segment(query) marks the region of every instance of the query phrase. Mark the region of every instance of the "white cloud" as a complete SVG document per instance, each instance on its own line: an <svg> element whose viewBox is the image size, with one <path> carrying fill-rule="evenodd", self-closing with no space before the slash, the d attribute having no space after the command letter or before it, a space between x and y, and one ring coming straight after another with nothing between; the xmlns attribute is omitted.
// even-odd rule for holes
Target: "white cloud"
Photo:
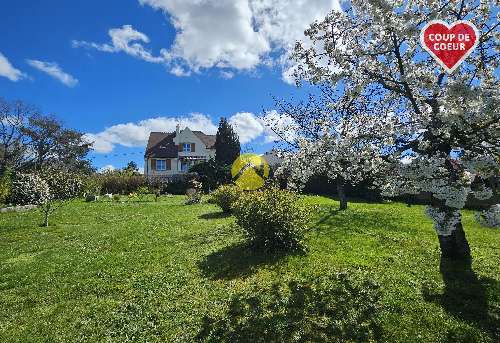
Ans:
<svg viewBox="0 0 500 343"><path fill-rule="evenodd" d="M264 127L262 122L252 113L246 112L241 112L234 114L230 119L229 117L229 122L234 128L239 137L240 143L243 144L250 142L260 136L261 136L264 131Z"/></svg>
<svg viewBox="0 0 500 343"><path fill-rule="evenodd" d="M186 70L180 66L176 65L175 66L171 68L170 73L179 77L186 77L191 75L191 72L188 70Z"/></svg>
<svg viewBox="0 0 500 343"><path fill-rule="evenodd" d="M78 80L71 75L65 72L61 69L57 63L46 62L37 60L32 60L28 59L26 62L31 66L47 74L56 79L65 85L69 87L73 87L78 84Z"/></svg>
<svg viewBox="0 0 500 343"><path fill-rule="evenodd" d="M231 79L235 76L234 72L230 71L228 71L222 70L221 72L220 70L220 75L223 79L227 80Z"/></svg>
<svg viewBox="0 0 500 343"><path fill-rule="evenodd" d="M81 47L95 49L104 52L116 53L117 52L122 52L139 59L152 63L167 63L170 59L169 53L164 49L160 49L160 56L153 56L153 54L144 47L142 43L149 43L150 41L149 37L145 34L136 30L130 25L123 25L122 28L114 28L109 30L108 33L111 39L111 44L107 43L101 44L91 42L74 40L72 42L72 46L75 48Z"/></svg>
<svg viewBox="0 0 500 343"><path fill-rule="evenodd" d="M6 57L1 53L0 54L0 76L1 76L5 77L14 82L16 82L20 80L21 79L26 77L26 75L19 70L13 67L12 65Z"/></svg>
<svg viewBox="0 0 500 343"><path fill-rule="evenodd" d="M245 144L254 140L262 137L264 143L269 143L282 140L283 139L275 134L271 127L278 129L278 131L282 133L284 139L290 142L296 139L297 125L293 119L287 115L279 114L276 110L272 110L265 113L263 117L256 117L253 113L245 112L240 112L233 115L229 120L235 129L239 136L241 144Z"/></svg>
<svg viewBox="0 0 500 343"><path fill-rule="evenodd" d="M173 132L178 123L183 128L186 126L193 130L199 130L209 134L216 134L217 128L208 116L198 113L194 113L187 117L159 117L151 118L134 123L117 124L107 128L103 131L98 133L90 133L86 134L87 141L92 142L94 150L99 153L108 153L112 151L117 144L127 147L145 147L150 132L154 131L167 132Z"/></svg>
<svg viewBox="0 0 500 343"><path fill-rule="evenodd" d="M177 0L138 0L141 5L150 6L167 14L177 33L171 48L160 50L160 56L155 56L142 45L150 42L148 36L134 29L129 25L109 30L111 43L101 44L83 41L73 41L73 46L92 48L106 52L123 52L140 59L154 63L175 64L169 67L171 73L180 76L187 76L190 71L198 72L208 68L222 68L221 76L228 79L232 77L230 69L234 71L248 71L260 66L280 66L283 70L283 80L292 83L291 71L294 66L288 59L296 41L305 39L303 32L313 21L323 19L330 10L340 10L339 0Z"/></svg>
<svg viewBox="0 0 500 343"><path fill-rule="evenodd" d="M248 0L210 0L206 1L192 0L138 0L143 5L148 5L165 12L170 16L171 22L177 31L176 38L170 50L174 57L182 59L192 70L197 71L201 68L220 67L232 67L238 69L250 69L259 64L261 55L270 51L271 47L265 37L253 27L253 14Z"/></svg>
<svg viewBox="0 0 500 343"><path fill-rule="evenodd" d="M281 79L286 83L291 85L295 85L296 84L296 80L295 73L298 71L299 65L295 62L288 58L288 53L282 60L282 75Z"/></svg>
<svg viewBox="0 0 500 343"><path fill-rule="evenodd" d="M267 143L277 141L283 139L288 142L293 142L297 137L298 126L294 119L289 116L284 114L279 114L275 109L270 111L266 112L264 116L261 120L265 123L266 131L266 135L265 139ZM280 138L271 128L271 127L275 128L278 132L282 133Z"/></svg>
<svg viewBox="0 0 500 343"><path fill-rule="evenodd" d="M96 134L88 133L84 135L84 138L87 142L92 144L92 147L96 152L101 153L108 153L114 150L114 144L110 142L110 141L106 139L106 135L101 134L103 133Z"/></svg>

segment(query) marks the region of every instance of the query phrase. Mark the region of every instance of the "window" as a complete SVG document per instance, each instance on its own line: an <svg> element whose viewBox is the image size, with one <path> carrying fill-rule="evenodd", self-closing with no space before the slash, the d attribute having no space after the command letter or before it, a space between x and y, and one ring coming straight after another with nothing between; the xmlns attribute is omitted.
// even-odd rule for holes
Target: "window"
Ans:
<svg viewBox="0 0 500 343"><path fill-rule="evenodd" d="M188 171L189 167L189 166L188 162L181 162L181 171L186 172Z"/></svg>
<svg viewBox="0 0 500 343"><path fill-rule="evenodd" d="M164 160L158 159L160 160L156 160L156 170L161 171L165 171L166 169L166 160Z"/></svg>
<svg viewBox="0 0 500 343"><path fill-rule="evenodd" d="M191 143L183 143L183 152L191 152Z"/></svg>

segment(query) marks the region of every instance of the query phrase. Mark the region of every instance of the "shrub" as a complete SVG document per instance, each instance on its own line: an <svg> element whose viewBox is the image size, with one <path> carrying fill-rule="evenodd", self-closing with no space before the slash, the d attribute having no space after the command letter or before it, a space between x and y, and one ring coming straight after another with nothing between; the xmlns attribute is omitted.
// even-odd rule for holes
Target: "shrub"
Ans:
<svg viewBox="0 0 500 343"><path fill-rule="evenodd" d="M209 160L209 161L196 164L190 168L190 172L196 173L199 179L202 183L203 191L207 193L215 189L220 185L231 182L231 175L230 166L225 165L212 159Z"/></svg>
<svg viewBox="0 0 500 343"><path fill-rule="evenodd" d="M233 295L221 312L213 309L202 319L202 327L197 337L199 341L212 342L367 342L380 340L382 331L378 317L381 307L381 293L377 284L370 280L357 281L343 273L316 277L313 281L291 280L285 287L275 283L270 290L256 289ZM223 312L221 316L214 314Z"/></svg>
<svg viewBox="0 0 500 343"><path fill-rule="evenodd" d="M275 188L270 188L262 191L246 192L233 204L233 212L237 220L238 225L243 229L254 247L258 249L263 249L270 252L281 251L305 250L304 235L307 229L309 220L311 216L311 211L304 205L299 204L297 195L289 191Z"/></svg>
<svg viewBox="0 0 500 343"><path fill-rule="evenodd" d="M6 203L9 199L11 193L12 183L12 170L10 169L6 169L0 178L0 203Z"/></svg>
<svg viewBox="0 0 500 343"><path fill-rule="evenodd" d="M243 190L237 186L233 185L223 185L216 189L211 195L211 202L215 203L221 208L223 212L227 213L231 212L232 207L235 202L243 195Z"/></svg>
<svg viewBox="0 0 500 343"><path fill-rule="evenodd" d="M120 194L127 195L136 192L139 188L143 186L147 186L145 177L141 175L130 175L125 173L115 172L108 172L98 176L101 186L101 190L105 193Z"/></svg>
<svg viewBox="0 0 500 343"><path fill-rule="evenodd" d="M87 196L97 196L101 194L102 188L102 179L101 181L97 174L92 174L84 178L83 183L83 191L86 197Z"/></svg>
<svg viewBox="0 0 500 343"><path fill-rule="evenodd" d="M166 192L170 194L181 195L185 195L188 188L188 185L186 181L181 180L177 180L175 181L169 182L166 186Z"/></svg>
<svg viewBox="0 0 500 343"><path fill-rule="evenodd" d="M192 180L188 183L190 184L190 188L187 189L186 194L187 195L186 204L189 205L193 204L200 203L202 199L202 184L196 180Z"/></svg>
<svg viewBox="0 0 500 343"><path fill-rule="evenodd" d="M148 177L146 181L149 189L151 193L155 194L155 201L158 201L161 195L162 194L166 192L166 189L167 183L165 179L160 177Z"/></svg>

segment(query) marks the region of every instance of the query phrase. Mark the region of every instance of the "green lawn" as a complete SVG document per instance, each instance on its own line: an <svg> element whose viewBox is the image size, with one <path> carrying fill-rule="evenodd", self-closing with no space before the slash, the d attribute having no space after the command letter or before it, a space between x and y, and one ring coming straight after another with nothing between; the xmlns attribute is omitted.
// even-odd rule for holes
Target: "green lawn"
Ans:
<svg viewBox="0 0 500 343"><path fill-rule="evenodd" d="M185 206L183 197L172 197L159 202L103 203L72 202L54 215L51 227L41 229L39 211L0 214L0 342L25 342L134 341L189 342L194 340L204 313L215 311L233 294L254 286L264 287L293 278L312 278L325 272L342 271L376 280L381 286L384 305L379 317L383 328L383 340L389 342L447 342L500 341L500 230L481 228L474 222L472 212L464 211L464 223L473 254L473 272L462 278L452 273L441 274L438 242L430 221L424 216L422 206L407 207L403 204L374 204L352 203L346 212L336 212L337 202L323 197L308 197L303 201L319 206L317 217L308 236L309 250L308 255L271 258L247 251L232 218L221 215L215 205L205 204Z"/></svg>

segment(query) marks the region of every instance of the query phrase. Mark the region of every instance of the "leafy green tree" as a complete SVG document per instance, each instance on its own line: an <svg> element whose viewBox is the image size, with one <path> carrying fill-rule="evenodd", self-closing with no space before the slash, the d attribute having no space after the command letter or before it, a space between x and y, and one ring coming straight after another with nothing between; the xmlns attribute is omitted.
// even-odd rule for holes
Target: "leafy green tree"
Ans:
<svg viewBox="0 0 500 343"><path fill-rule="evenodd" d="M139 174L139 169L136 162L132 161L130 161L124 169L123 167L123 170L126 174L135 175Z"/></svg>
<svg viewBox="0 0 500 343"><path fill-rule="evenodd" d="M35 115L28 118L28 124L22 128L22 133L27 137L27 148L31 152L30 156L25 163L25 167L39 171L50 167L74 171L88 172L92 171L91 163L85 158L91 149L91 144L85 140L84 134L72 129L65 128L60 121L53 117L41 115Z"/></svg>
<svg viewBox="0 0 500 343"><path fill-rule="evenodd" d="M241 149L238 135L237 135L232 126L228 122L226 118L222 117L219 123L218 132L217 130L215 146L216 152L215 160L220 163L226 165L231 165L239 155Z"/></svg>
<svg viewBox="0 0 500 343"><path fill-rule="evenodd" d="M215 189L220 185L228 183L231 181L230 169L230 165L225 165L211 158L209 161L201 163L195 165L190 168L190 172L197 173L199 178L203 185L203 189L205 192L209 192Z"/></svg>

